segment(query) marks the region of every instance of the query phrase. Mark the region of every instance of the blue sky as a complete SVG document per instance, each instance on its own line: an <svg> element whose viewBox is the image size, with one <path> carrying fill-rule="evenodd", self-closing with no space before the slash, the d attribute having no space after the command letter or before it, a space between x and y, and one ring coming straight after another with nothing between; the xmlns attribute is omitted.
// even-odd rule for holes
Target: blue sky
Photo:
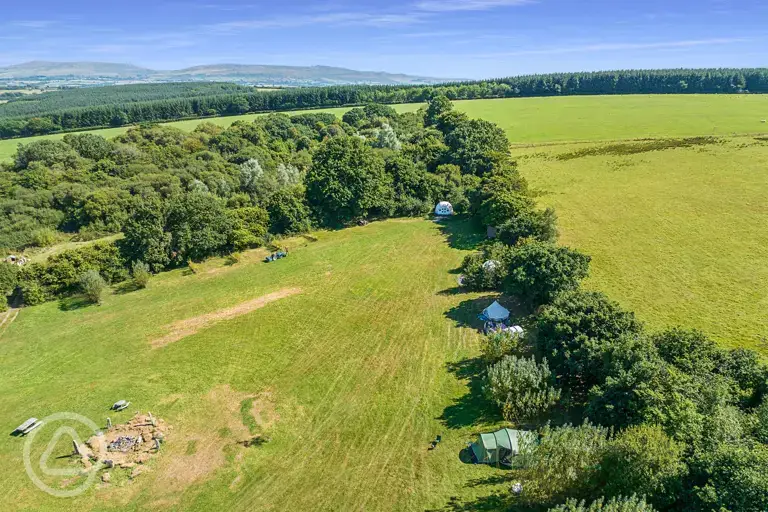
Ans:
<svg viewBox="0 0 768 512"><path fill-rule="evenodd" d="M129 63L159 69L173 69L201 64L230 63L305 65L329 65L441 77L478 78L540 72L632 68L684 67L748 67L768 65L768 0L413 0L409 1L285 0L203 0L196 2L173 0L133 0L112 2L103 0L34 0L6 2L0 8L0 66L31 60L85 60Z"/></svg>

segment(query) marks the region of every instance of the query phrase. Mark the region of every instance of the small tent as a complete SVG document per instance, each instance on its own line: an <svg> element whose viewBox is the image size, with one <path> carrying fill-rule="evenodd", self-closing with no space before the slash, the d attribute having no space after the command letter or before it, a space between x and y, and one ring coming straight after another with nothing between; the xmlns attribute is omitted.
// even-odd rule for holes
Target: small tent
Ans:
<svg viewBox="0 0 768 512"><path fill-rule="evenodd" d="M510 311L505 308L498 303L498 301L495 301L483 311L483 317L488 321L498 322L502 322L506 320L510 317Z"/></svg>
<svg viewBox="0 0 768 512"><path fill-rule="evenodd" d="M510 457L519 455L521 449L525 443L532 443L535 439L535 435L533 432L510 429L503 429L493 433L485 433L479 434L477 440L469 446L477 464L495 464L502 463Z"/></svg>
<svg viewBox="0 0 768 512"><path fill-rule="evenodd" d="M454 212L451 202L443 201L438 203L435 209L435 214L439 216L453 216Z"/></svg>

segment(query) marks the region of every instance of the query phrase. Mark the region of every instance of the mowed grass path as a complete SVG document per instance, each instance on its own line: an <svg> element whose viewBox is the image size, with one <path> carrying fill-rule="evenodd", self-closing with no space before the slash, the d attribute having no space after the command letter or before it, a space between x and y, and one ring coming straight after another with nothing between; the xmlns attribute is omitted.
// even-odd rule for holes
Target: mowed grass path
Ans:
<svg viewBox="0 0 768 512"><path fill-rule="evenodd" d="M456 108L474 118L482 118L496 123L504 129L513 144L584 140L589 141L708 135L729 135L735 133L768 133L768 125L760 121L768 118L768 95L619 95L615 96L581 96L476 100L456 101ZM0 141L0 160L6 160L12 156L19 142L28 142L42 137ZM237 120L253 120L259 113L241 116L213 118L206 120L225 127ZM185 130L192 131L201 121L197 119L167 123ZM93 131L107 137L113 137L124 132L126 127ZM392 105L398 112L415 111L421 104ZM321 109L341 116L350 108ZM62 138L62 133L41 138Z"/></svg>
<svg viewBox="0 0 768 512"><path fill-rule="evenodd" d="M735 137L696 147L626 154L628 148L640 148L643 143L627 145L591 145L577 144L515 150L523 174L542 194L540 201L557 209L562 242L593 256L588 286L605 292L655 329L678 325L699 328L728 347L745 346L758 349L768 356L768 184L768 142L750 137ZM604 154L588 155L583 152L597 149ZM559 159L570 153L573 158Z"/></svg>
<svg viewBox="0 0 768 512"><path fill-rule="evenodd" d="M150 463L151 471L131 481L115 470L111 487L96 489L69 500L53 499L35 488L24 472L21 439L0 435L0 500L11 510L161 510L176 507L191 510L420 510L443 507L451 496L487 495L493 487L470 485L498 474L493 468L461 464L458 453L476 432L496 425L484 424L475 414L479 409L460 399L468 393L467 384L446 366L476 357L478 335L446 315L455 308L469 319L490 299L477 300L478 295L446 293L456 286L456 275L449 272L460 264L465 252L450 247L440 225L422 220L395 220L318 235L319 240L293 249L289 258L273 264L259 263L256 256L230 267L212 264L195 276L178 270L156 276L146 290L110 295L101 306L79 307L77 300L26 308L0 339L0 428L7 433L32 414L40 418L58 411L75 411L103 424L107 415L120 422L130 415L109 413L106 407L120 398L132 401L129 411L149 410L175 427L160 457ZM303 291L155 350L150 345L174 321L217 311L282 289L296 287ZM266 392L273 397L276 420L262 432L271 439L266 445L244 449L235 445L235 433L244 426L239 413L242 397ZM32 455L39 456L54 427L42 430ZM441 432L444 441L436 451L427 451L428 442ZM53 454L64 455L72 451L66 438ZM174 476L191 472L199 477L191 482Z"/></svg>

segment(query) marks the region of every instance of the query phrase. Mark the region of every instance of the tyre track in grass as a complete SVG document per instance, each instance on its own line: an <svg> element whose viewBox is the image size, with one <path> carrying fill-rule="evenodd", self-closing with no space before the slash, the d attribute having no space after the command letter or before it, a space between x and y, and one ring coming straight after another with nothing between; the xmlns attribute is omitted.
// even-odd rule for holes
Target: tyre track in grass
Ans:
<svg viewBox="0 0 768 512"><path fill-rule="evenodd" d="M327 374L329 369L335 369L335 377L315 409L326 413L323 417L315 415L315 419L321 421L312 423L312 434L309 439L296 440L291 450L306 468L318 460L330 467L332 463L322 454L329 448L323 441L329 438L322 433L332 430L333 423L338 424L345 415L337 413L348 400L348 396L353 395L360 378L357 372L360 363L355 358L347 357L343 367L338 369L339 363L338 353L355 354L354 347L362 341L354 338L341 347L337 336L328 336L328 341L322 345L323 354L318 354L316 350L303 352L302 363L293 366L293 374L297 373L313 372L317 374ZM338 312L333 323L346 322L349 317L346 313L353 313L357 310L369 311L373 308L371 304L377 297L373 294L368 294L361 305L360 298L352 297L345 300L346 304L344 311L339 311L337 293L318 294L312 296L319 302L315 310L322 318L320 322L315 323L314 318L309 320L317 325L323 325L327 319L321 312L332 310ZM361 262L375 260L378 252L377 244L371 244L365 254L345 252L345 260L334 259L334 277L343 275L345 280L333 282L333 290L342 290L341 295L348 295L347 289L352 283L357 281L357 273L348 269L360 266ZM250 492L248 497L243 496L240 503L267 502L271 501L264 499L267 492L278 496L294 485L290 475L273 473L266 478L259 481L259 489ZM340 330L330 325L325 332L332 333ZM327 472L321 467L321 476L325 477ZM368 233L353 233L358 236L364 236ZM288 382L296 379L289 377ZM313 349L320 348L314 344Z"/></svg>

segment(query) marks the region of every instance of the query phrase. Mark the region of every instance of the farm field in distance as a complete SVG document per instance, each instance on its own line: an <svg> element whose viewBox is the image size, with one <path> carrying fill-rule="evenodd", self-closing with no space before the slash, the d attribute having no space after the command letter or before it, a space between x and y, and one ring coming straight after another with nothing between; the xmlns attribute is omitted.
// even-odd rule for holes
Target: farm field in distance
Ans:
<svg viewBox="0 0 768 512"><path fill-rule="evenodd" d="M317 242L299 238L290 243L291 257L274 264L262 264L263 251L246 252L240 262L226 267L221 260L210 261L194 276L184 269L158 275L144 291L112 293L101 306L84 306L75 299L25 309L3 335L0 344L0 402L3 430L12 431L19 418L67 410L101 421L126 421L136 410L149 411L174 427L167 443L147 473L132 481L113 470L113 485L64 501L38 491L26 476L22 460L22 439L0 436L0 496L9 503L23 503L30 510L112 510L127 506L150 510L180 507L189 510L268 509L292 491L292 510L421 510L444 507L450 497L486 494L495 486L468 484L499 474L498 469L461 464L457 455L474 433L490 426L460 398L469 392L462 376L477 351L477 332L456 324L471 319L490 301L482 295L444 293L456 287L455 269L467 252L451 247L441 225L418 219L378 222L365 227L316 234ZM172 324L288 289L285 297L248 314L220 322L174 342L159 343ZM235 442L247 434L269 436L265 445L243 448ZM133 402L128 411L109 414L107 407L121 397ZM439 449L430 452L427 445L439 433L444 437ZM62 442L53 455L69 454L72 444ZM451 371L451 363L462 363L462 370Z"/></svg>
<svg viewBox="0 0 768 512"><path fill-rule="evenodd" d="M768 96L762 95L618 95L614 96L580 96L471 100L455 101L456 108L475 118L482 118L495 123L504 129L513 144L573 141L589 141L663 137L682 137L702 135L726 136L735 133L768 133L768 125L760 121L768 117ZM223 126L228 126L238 120L251 120L260 114L249 114L241 116L220 117L203 120L197 119L166 123L191 132L200 122L207 121ZM0 140L0 160L11 158L19 142L25 143L42 138L62 138L63 133L20 139ZM91 131L107 137L113 137L125 132L128 127ZM401 104L392 106L399 112L415 111L422 104ZM318 110L341 116L349 107Z"/></svg>
<svg viewBox="0 0 768 512"><path fill-rule="evenodd" d="M757 136L702 140L690 146L657 150L658 141L591 144L570 144L514 150L522 173L539 193L542 204L556 208L562 242L592 255L591 276L586 286L603 291L636 314L654 330L677 325L701 329L727 347L750 347L768 355L768 287L768 141ZM666 140L673 146L680 141Z"/></svg>

